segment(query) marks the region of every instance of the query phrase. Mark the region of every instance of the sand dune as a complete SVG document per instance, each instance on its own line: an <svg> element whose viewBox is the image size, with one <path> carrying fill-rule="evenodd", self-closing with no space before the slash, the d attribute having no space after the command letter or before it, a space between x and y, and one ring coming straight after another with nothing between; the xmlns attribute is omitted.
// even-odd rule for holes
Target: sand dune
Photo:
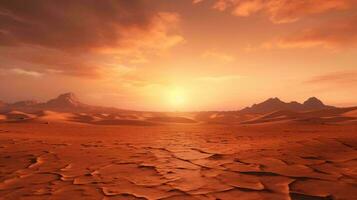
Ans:
<svg viewBox="0 0 357 200"><path fill-rule="evenodd" d="M59 112L44 110L45 111L40 111L32 113L28 113L16 111L13 111L0 115L0 121L7 122L27 122L30 120L35 122L44 123L81 123L85 124L108 125L155 125L156 123L144 120L137 119L137 117L131 115L129 116L122 115L104 114L79 113L73 113Z"/></svg>
<svg viewBox="0 0 357 200"><path fill-rule="evenodd" d="M124 125L141 126L146 126L155 125L155 123L147 121L142 120L138 120L120 119L114 119L112 120L101 120L89 122L86 123L89 123L99 125Z"/></svg>
<svg viewBox="0 0 357 200"><path fill-rule="evenodd" d="M36 116L36 115L23 112L19 111L11 111L3 114L5 117L7 122L19 122L31 120L35 118Z"/></svg>
<svg viewBox="0 0 357 200"><path fill-rule="evenodd" d="M233 111L224 112L220 112L216 111L217 112L211 111L213 112L201 112L195 113L195 120L211 124L235 124L255 118L261 115L257 114L243 114Z"/></svg>
<svg viewBox="0 0 357 200"><path fill-rule="evenodd" d="M254 119L241 122L247 124L267 123L276 122L301 122L314 124L329 123L342 123L357 120L356 116L354 116L355 108L329 108L331 109L326 109L310 111L300 112L293 111L287 110L283 110L277 111L263 115Z"/></svg>
<svg viewBox="0 0 357 200"><path fill-rule="evenodd" d="M155 122L172 123L196 123L196 121L192 119L184 117L175 117L165 116L162 116L158 117L152 117L147 119L147 120Z"/></svg>
<svg viewBox="0 0 357 200"><path fill-rule="evenodd" d="M343 113L343 116L350 117L352 117L357 118L357 107L356 109Z"/></svg>
<svg viewBox="0 0 357 200"><path fill-rule="evenodd" d="M251 124L262 123L279 122L289 122L298 118L301 114L297 112L286 110L279 110L281 111L277 111L253 118L253 119L242 122L244 124Z"/></svg>
<svg viewBox="0 0 357 200"><path fill-rule="evenodd" d="M126 113L111 114L101 113L97 114L91 113L78 113L58 112L45 110L36 112L28 113L17 111L13 111L2 114L1 121L6 122L26 122L30 120L34 120L43 123L55 122L64 123L81 123L103 125L148 125L172 123L197 123L220 124L248 124L271 123L303 123L318 124L325 123L329 124L338 123L353 123L357 121L356 112L356 108L333 108L331 109L326 109L300 112L288 110L282 110L276 111L266 114L241 114L238 112L210 112L188 113L144 113L146 112Z"/></svg>
<svg viewBox="0 0 357 200"><path fill-rule="evenodd" d="M37 120L44 121L61 121L63 122L68 121L75 116L74 114L70 113L62 113L51 111L46 111L46 110L37 113Z"/></svg>

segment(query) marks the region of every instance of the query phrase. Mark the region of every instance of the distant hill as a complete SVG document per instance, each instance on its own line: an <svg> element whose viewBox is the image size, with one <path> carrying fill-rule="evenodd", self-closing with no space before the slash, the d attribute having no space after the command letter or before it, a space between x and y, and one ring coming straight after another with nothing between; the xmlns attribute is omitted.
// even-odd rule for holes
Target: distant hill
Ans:
<svg viewBox="0 0 357 200"><path fill-rule="evenodd" d="M247 107L239 111L239 113L246 114L264 114L272 112L281 110L292 111L300 112L301 111L306 111L317 110L333 108L335 107L326 105L320 100L315 97L311 97L304 102L302 104L295 101L287 103L282 101L278 98L271 98L261 103L252 105L251 107Z"/></svg>
<svg viewBox="0 0 357 200"><path fill-rule="evenodd" d="M32 106L39 104L39 102L32 100L27 100L23 101L15 102L16 103L12 104L12 106L17 107Z"/></svg>
<svg viewBox="0 0 357 200"><path fill-rule="evenodd" d="M34 112L46 110L61 112L67 112L78 113L82 112L91 113L116 113L130 110L124 110L112 107L108 107L96 106L85 104L79 101L74 93L64 93L55 98L43 103L35 101L29 100L16 102L11 104L0 103L0 111L5 112L14 110L26 112Z"/></svg>
<svg viewBox="0 0 357 200"><path fill-rule="evenodd" d="M55 98L48 101L46 102L48 103L42 104L45 106L55 108L78 108L85 107L89 106L82 103L81 103L75 95L74 93L67 93L59 95L57 98Z"/></svg>

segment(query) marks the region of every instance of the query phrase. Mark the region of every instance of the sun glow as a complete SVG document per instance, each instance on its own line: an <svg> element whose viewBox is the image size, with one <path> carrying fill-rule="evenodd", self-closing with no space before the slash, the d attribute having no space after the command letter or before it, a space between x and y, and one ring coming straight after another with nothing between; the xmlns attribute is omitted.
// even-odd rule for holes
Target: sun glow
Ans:
<svg viewBox="0 0 357 200"><path fill-rule="evenodd" d="M171 89L169 93L169 99L170 105L174 107L176 109L183 106L186 102L187 101L187 97L185 91L181 88L173 88L175 89Z"/></svg>

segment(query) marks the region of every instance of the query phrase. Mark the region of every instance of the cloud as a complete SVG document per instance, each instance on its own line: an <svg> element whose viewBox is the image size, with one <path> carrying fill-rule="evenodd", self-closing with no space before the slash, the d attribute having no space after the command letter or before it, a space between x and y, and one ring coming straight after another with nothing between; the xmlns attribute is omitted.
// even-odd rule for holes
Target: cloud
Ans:
<svg viewBox="0 0 357 200"><path fill-rule="evenodd" d="M200 56L205 59L210 59L219 61L224 62L231 62L235 60L236 59L232 56L228 54L220 52L213 50L209 50L205 52Z"/></svg>
<svg viewBox="0 0 357 200"><path fill-rule="evenodd" d="M96 73L104 66L114 57L116 62L144 62L152 54L156 55L184 41L183 37L178 33L180 19L179 14L159 11L154 4L146 0L135 0L125 1L107 0L103 1L87 0L68 1L56 0L52 1L40 0L33 2L18 0L6 0L0 4L0 43L1 51L6 53L6 56L0 55L0 60L6 60L12 63L11 59L19 59L19 55L10 48L25 49L27 55L22 56L28 67L32 64L36 68L60 70L67 75L95 77ZM2 63L2 68L7 67Z"/></svg>
<svg viewBox="0 0 357 200"><path fill-rule="evenodd" d="M17 75L26 76L36 78L42 77L43 75L44 74L36 71L33 71L20 68L13 68L9 69L0 69L0 75L3 76L7 76L12 74Z"/></svg>
<svg viewBox="0 0 357 200"><path fill-rule="evenodd" d="M247 1L243 2L234 8L234 9L232 13L237 16L245 16L243 17L249 16L252 14L257 12L263 9L264 8L264 4L261 3L263 2L256 0L252 0L254 1Z"/></svg>
<svg viewBox="0 0 357 200"><path fill-rule="evenodd" d="M317 14L325 13L330 11L337 10L345 10L349 9L357 4L356 0L300 0L296 1L290 0L215 0L212 6L215 10L224 11L229 10L232 14L236 16L245 17L250 16L256 14L262 14L266 16L274 23L289 23L297 21L305 17Z"/></svg>
<svg viewBox="0 0 357 200"><path fill-rule="evenodd" d="M108 65L103 57L93 53L80 54L76 54L68 53L63 51L45 48L37 47L6 47L8 48L2 47L0 50L0 68L5 69L10 69L14 66L21 66L21 68L26 70L35 71L45 74L53 74L54 72L58 74L82 77L91 78L99 78L100 76L99 71L103 68L107 67ZM109 62L115 61L113 59L108 61Z"/></svg>
<svg viewBox="0 0 357 200"><path fill-rule="evenodd" d="M222 0L218 0L213 4L212 8L217 9L215 10L223 11L227 9L228 7L232 6L233 1Z"/></svg>
<svg viewBox="0 0 357 200"><path fill-rule="evenodd" d="M205 0L192 0L192 1L193 4L197 4L203 2Z"/></svg>
<svg viewBox="0 0 357 200"><path fill-rule="evenodd" d="M328 18L323 18L319 24L309 28L303 28L289 35L267 41L262 44L254 46L250 45L244 49L249 52L262 49L275 49L298 48L309 48L318 46L333 49L344 47L356 47L357 41L357 15L353 13L357 6L357 0L300 0L296 1L290 0L214 0L211 8L221 11L226 11L231 12L234 16L246 17L254 15L259 15L264 16L274 23L278 24L295 22L308 17L312 17L321 14L330 14Z"/></svg>
<svg viewBox="0 0 357 200"><path fill-rule="evenodd" d="M321 84L336 85L340 86L341 85L346 85L357 84L357 72L356 70L353 70L349 71L340 71L326 74L317 76L315 76L305 82L305 83L310 84Z"/></svg>
<svg viewBox="0 0 357 200"><path fill-rule="evenodd" d="M12 72L16 74L29 76L34 77L40 77L44 74L34 71L26 70L19 68L13 68L15 69L11 69L11 73Z"/></svg>
<svg viewBox="0 0 357 200"><path fill-rule="evenodd" d="M349 16L342 19L336 20L331 20L320 26L304 30L293 34L289 36L284 38L279 42L279 46L283 48L306 48L318 46L321 46L329 48L348 47L353 47L357 46L357 15Z"/></svg>
<svg viewBox="0 0 357 200"><path fill-rule="evenodd" d="M166 46L165 42L173 43L167 40L175 40L176 35L166 35L166 33L169 23L174 23L178 20L175 14L155 12L146 1L137 0L127 1L117 1L113 0L97 1L77 0L79 1L63 1L59 0L51 1L41 0L34 2L28 3L19 0L7 1L0 6L0 22L1 45L15 45L26 44L63 50L80 51L94 51L106 49L132 47L131 45L140 45L137 39L143 36L147 39L147 35L165 37L163 44L156 44ZM145 47L147 40L140 40Z"/></svg>
<svg viewBox="0 0 357 200"><path fill-rule="evenodd" d="M344 16L337 19L330 20L316 26L298 31L266 41L260 44L256 45L247 45L244 50L247 52L253 52L259 50L284 49L304 49L309 48L320 47L328 49L333 51L345 49L353 48L357 47L357 15L351 15L347 16Z"/></svg>

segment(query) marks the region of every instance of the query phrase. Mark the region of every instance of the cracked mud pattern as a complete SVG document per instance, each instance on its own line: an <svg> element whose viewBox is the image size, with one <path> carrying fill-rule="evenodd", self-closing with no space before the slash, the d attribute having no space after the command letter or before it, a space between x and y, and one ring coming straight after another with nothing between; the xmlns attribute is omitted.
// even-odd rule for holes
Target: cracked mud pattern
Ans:
<svg viewBox="0 0 357 200"><path fill-rule="evenodd" d="M356 127L245 127L206 125L174 125L151 127L103 127L69 124L65 125L57 124L44 125L40 124L0 124L0 199L163 199L167 200L214 199L229 199L256 200L260 199L283 200L326 200L331 199L352 200L357 198L357 148Z"/></svg>

